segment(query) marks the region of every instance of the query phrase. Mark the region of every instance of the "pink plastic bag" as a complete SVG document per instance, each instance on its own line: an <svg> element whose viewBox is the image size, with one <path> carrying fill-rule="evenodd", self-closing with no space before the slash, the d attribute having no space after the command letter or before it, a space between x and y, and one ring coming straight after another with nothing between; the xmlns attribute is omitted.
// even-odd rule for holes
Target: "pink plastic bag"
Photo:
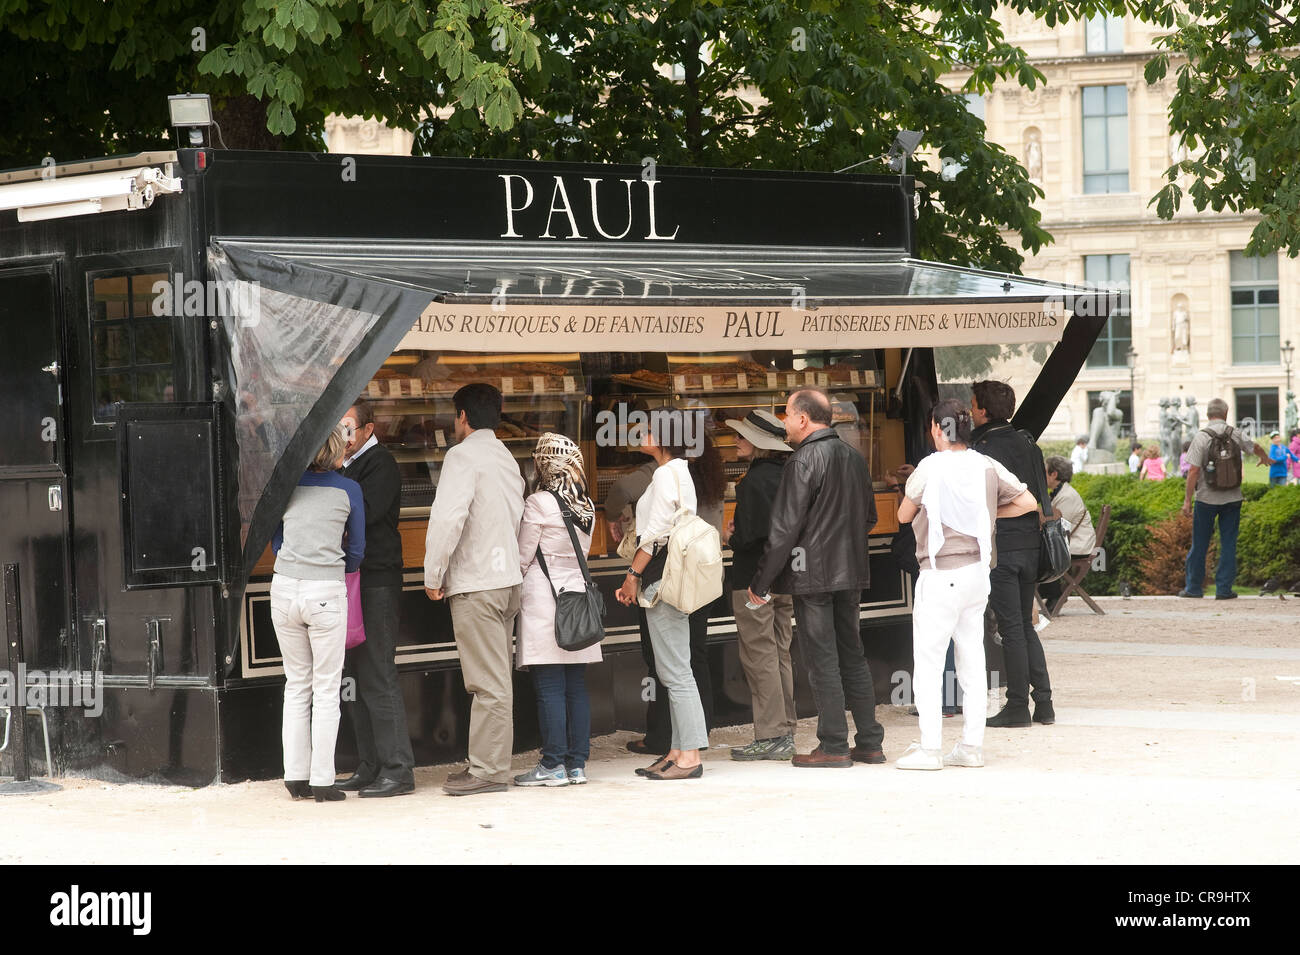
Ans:
<svg viewBox="0 0 1300 955"><path fill-rule="evenodd" d="M345 574L348 605L348 617L345 644L345 649L351 649L363 643L366 638L364 629L360 585L360 571Z"/></svg>

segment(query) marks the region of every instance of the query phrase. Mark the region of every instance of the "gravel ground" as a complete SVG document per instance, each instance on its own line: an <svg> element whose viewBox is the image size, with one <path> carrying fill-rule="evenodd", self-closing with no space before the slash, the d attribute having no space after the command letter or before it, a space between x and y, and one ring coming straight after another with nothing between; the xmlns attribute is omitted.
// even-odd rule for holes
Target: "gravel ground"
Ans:
<svg viewBox="0 0 1300 955"><path fill-rule="evenodd" d="M0 840L0 863L397 863L661 862L669 845L675 861L710 862L1294 863L1300 859L1300 600L1243 597L1231 604L1163 598L1105 599L1098 617L1076 601L1043 633L1059 719L1054 726L987 731L984 768L925 773L898 772L891 763L916 736L916 720L898 706L879 706L889 764L820 774L782 763L735 763L727 750L752 738L750 726L715 730L703 780L664 783L641 780L631 771L648 761L625 752L626 732L594 740L587 787L524 790L454 799L439 790L453 766L420 768L415 794L393 799L318 804L291 801L279 781L189 789L61 779L62 792L2 799L6 829L22 838ZM815 745L815 720L803 720L796 740L803 752ZM945 743L956 742L962 717L945 720ZM532 766L537 753L516 755L517 772Z"/></svg>

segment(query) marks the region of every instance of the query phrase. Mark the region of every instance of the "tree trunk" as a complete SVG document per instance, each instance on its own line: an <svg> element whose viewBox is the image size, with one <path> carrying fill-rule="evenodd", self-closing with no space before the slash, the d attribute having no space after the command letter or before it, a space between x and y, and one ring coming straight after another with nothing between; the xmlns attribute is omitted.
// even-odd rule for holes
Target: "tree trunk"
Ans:
<svg viewBox="0 0 1300 955"><path fill-rule="evenodd" d="M225 148L257 150L281 150L285 147L283 138L268 131L266 104L250 95L245 94L225 99L219 106L214 105L214 117L221 130L221 137L216 136L215 130L210 142L214 146L221 146L224 141Z"/></svg>

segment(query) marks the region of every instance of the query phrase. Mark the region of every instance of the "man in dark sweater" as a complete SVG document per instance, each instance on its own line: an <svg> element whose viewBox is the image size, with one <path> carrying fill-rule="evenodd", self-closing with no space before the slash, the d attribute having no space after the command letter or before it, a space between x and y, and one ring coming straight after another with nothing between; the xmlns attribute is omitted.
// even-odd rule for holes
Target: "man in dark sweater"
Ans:
<svg viewBox="0 0 1300 955"><path fill-rule="evenodd" d="M1018 516L997 519L995 541L996 565L991 572L989 604L997 618L1005 663L1007 687L1007 705L985 724L990 727L1030 727L1030 686L1035 705L1031 720L1048 725L1054 722L1050 683L1043 647L1031 619L1037 578L1041 536L1039 511ZM1004 382L982 381L973 384L971 407L974 427L971 447L1002 464L1031 490L1042 509L1042 490L1045 486L1045 468L1041 451L1008 423L1016 405L1014 390Z"/></svg>
<svg viewBox="0 0 1300 955"><path fill-rule="evenodd" d="M395 661L395 645L399 630L403 559L398 525L401 485L399 470L393 455L376 440L372 409L362 398L341 419L349 436L342 474L360 484L365 505L366 543L360 582L366 641L346 653L347 673L356 680L357 700L348 704L355 733L359 764L351 778L337 784L340 789L358 791L361 797L385 797L414 791L414 761Z"/></svg>

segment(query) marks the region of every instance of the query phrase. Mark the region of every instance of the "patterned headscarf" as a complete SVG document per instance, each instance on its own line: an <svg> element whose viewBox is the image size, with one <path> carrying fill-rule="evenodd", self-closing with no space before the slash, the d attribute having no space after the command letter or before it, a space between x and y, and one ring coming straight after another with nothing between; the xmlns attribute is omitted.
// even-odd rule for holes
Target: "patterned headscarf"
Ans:
<svg viewBox="0 0 1300 955"><path fill-rule="evenodd" d="M594 520L594 505L588 493L580 449L572 440L561 434L547 432L540 436L533 454L539 489L556 492L560 499L563 511L585 532L591 531Z"/></svg>

